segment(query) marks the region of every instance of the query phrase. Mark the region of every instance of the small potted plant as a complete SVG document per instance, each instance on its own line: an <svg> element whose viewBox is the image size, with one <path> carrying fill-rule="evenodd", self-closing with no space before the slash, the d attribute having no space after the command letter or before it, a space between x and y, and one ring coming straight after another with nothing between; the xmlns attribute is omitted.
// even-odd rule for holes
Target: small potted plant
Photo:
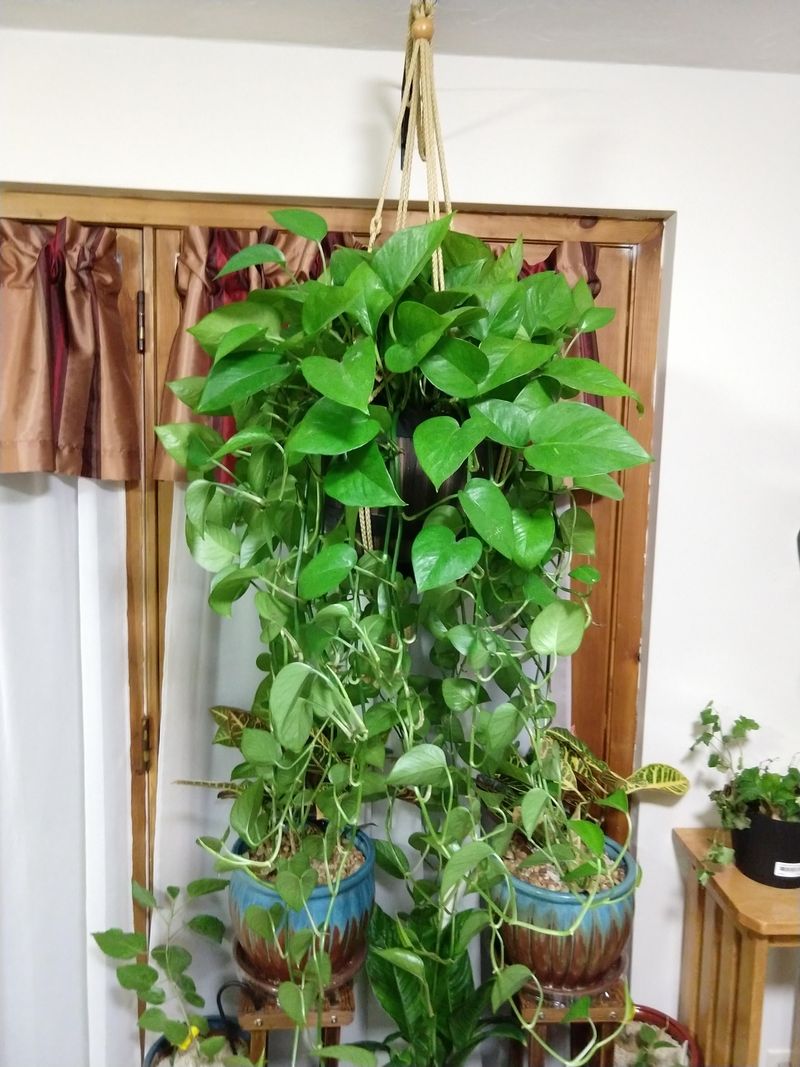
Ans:
<svg viewBox="0 0 800 1067"><path fill-rule="evenodd" d="M636 1005L633 1020L625 1025L615 1041L613 1067L703 1067L703 1059L696 1041L684 1026L662 1012L650 1008Z"/></svg>
<svg viewBox="0 0 800 1067"><path fill-rule="evenodd" d="M497 820L508 822L515 829L504 857L511 883L499 883L497 898L508 911L501 932L509 959L528 968L536 983L552 995L568 993L572 996L599 992L619 975L633 920L633 893L640 879L637 864L628 850L629 832L621 845L603 833L602 814L612 809L622 814L629 831L628 795L651 789L681 796L688 789L688 781L677 769L661 764L646 765L627 778L617 775L571 732L547 726L535 737L529 751L523 756L514 742L500 758L493 788L482 796Z"/></svg>
<svg viewBox="0 0 800 1067"><path fill-rule="evenodd" d="M250 712L223 706L211 709L217 724L216 743L238 748L242 757L229 782L214 784L233 801L228 820L236 838L231 849L223 840L204 837L200 843L217 857L218 870L230 871L229 898L237 962L251 980L270 993L281 993L288 1004L294 996L287 988L310 967L309 979L328 989L348 981L361 966L366 950L366 931L374 898L374 844L357 825L363 803L386 794L384 786L372 767L384 759L384 734L358 738L351 724L337 720L312 728L310 708L321 690L314 691L314 670L305 660L279 669L271 686L269 712L258 693Z"/></svg>
<svg viewBox="0 0 800 1067"><path fill-rule="evenodd" d="M730 831L732 848L716 839L706 855L707 864L725 864L734 861L737 868L754 881L778 888L800 888L800 767L791 764L783 773L773 769L774 759L757 766L744 767L742 748L751 732L759 729L759 723L741 715L726 730L711 701L700 714L699 731L690 751L702 747L708 750L707 765L725 776L724 784L710 793L710 798L717 808L723 828ZM700 873L701 880L707 880L713 871L707 865Z"/></svg>
<svg viewBox="0 0 800 1067"><path fill-rule="evenodd" d="M190 907L192 901L227 888L227 881L215 878L203 878L189 883L185 889L169 886L160 904L152 893L134 881L132 885L133 897L138 904L157 917L164 932L164 942L148 950L146 935L114 928L92 934L98 946L108 958L118 962L116 973L119 986L134 993L147 1005L138 1017L139 1028L162 1035L150 1049L145 1059L145 1067L166 1063L188 1067L203 1067L226 1064L232 1056L247 1049L248 1037L236 1024L221 1016L201 1014L204 1002L190 973L192 955L183 943L187 936L198 935L218 944L224 939L225 926L217 916L198 912Z"/></svg>

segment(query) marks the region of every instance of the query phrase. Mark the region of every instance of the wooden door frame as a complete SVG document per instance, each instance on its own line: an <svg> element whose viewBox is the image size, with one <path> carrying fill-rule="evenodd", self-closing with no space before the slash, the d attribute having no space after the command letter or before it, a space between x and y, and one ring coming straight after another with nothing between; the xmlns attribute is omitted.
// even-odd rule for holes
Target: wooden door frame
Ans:
<svg viewBox="0 0 800 1067"><path fill-rule="evenodd" d="M143 230L146 303L142 388L143 427L154 426L165 370L164 337L159 340L155 296L161 283L155 251L155 231L196 225L256 229L266 224L270 208L291 204L323 211L332 229L368 233L372 204L315 199L233 197L0 184L0 215L30 221L54 221L66 215L90 223ZM646 585L646 556L653 491L652 468L640 467L621 474L626 500L614 506L612 609L603 633L591 627L573 664L573 679L588 699L573 709L573 728L581 737L621 775L633 769L637 738L637 701L642 677L641 662ZM168 548L172 494L169 485L143 477L126 485L129 599L128 617L131 713L131 763L134 839L133 876L147 885L151 881L160 724L160 686L163 658ZM659 312L662 301L662 258L666 213L556 212L525 206L469 205L458 210L457 228L496 242L512 241L518 234L531 241L580 241L631 248L632 256L625 361L628 382L645 400L646 414L638 418L632 400L622 402L622 423L651 451L656 431ZM144 471L151 470L155 435L142 431ZM426 219L424 207L415 204L409 214L410 223ZM386 213L385 232L392 232L393 207Z"/></svg>

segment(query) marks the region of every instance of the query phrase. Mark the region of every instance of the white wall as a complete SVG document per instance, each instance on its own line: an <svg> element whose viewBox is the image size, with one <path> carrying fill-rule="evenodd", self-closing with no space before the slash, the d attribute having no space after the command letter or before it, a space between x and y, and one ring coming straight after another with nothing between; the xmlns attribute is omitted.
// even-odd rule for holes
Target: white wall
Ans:
<svg viewBox="0 0 800 1067"><path fill-rule="evenodd" d="M450 57L436 65L451 181L456 201L608 209L666 210L677 212L657 518L642 758L682 762L696 712L712 694L725 712L747 711L766 726L753 747L753 759L800 749L798 616L800 573L794 540L800 523L800 365L795 334L800 234L795 207L800 166L800 78L796 76ZM7 181L225 193L373 198L377 191L397 99L401 55L243 44L4 31L0 35L0 178ZM681 893L670 836L671 826L694 823L708 808L700 788L678 805L642 807L638 850L646 873L638 904L633 980L635 998L673 1012L677 1003ZM769 1048L789 1047L789 989L784 984L771 993L764 1029Z"/></svg>

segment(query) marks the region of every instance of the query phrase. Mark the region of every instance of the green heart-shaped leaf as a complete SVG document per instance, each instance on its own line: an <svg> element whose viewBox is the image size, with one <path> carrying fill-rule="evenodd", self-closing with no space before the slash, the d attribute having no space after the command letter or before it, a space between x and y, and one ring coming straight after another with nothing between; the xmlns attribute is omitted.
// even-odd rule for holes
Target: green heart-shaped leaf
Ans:
<svg viewBox="0 0 800 1067"><path fill-rule="evenodd" d="M321 455L338 455L360 447L374 438L380 430L380 424L365 414L344 406L327 398L322 398L311 407L290 435L287 442L287 450Z"/></svg>
<svg viewBox="0 0 800 1067"><path fill-rule="evenodd" d="M616 500L624 499L624 493L618 482L608 474L602 474L593 476L577 477L573 480L574 489L584 489L594 495L606 497Z"/></svg>
<svg viewBox="0 0 800 1067"><path fill-rule="evenodd" d="M613 371L594 360L585 358L561 358L555 360L545 368L543 373L572 389L581 390L592 395L611 396L629 396L635 400L640 415L645 409L638 394L616 375Z"/></svg>
<svg viewBox="0 0 800 1067"><path fill-rule="evenodd" d="M490 399L474 405L470 410L471 417L479 422L488 438L502 445L519 449L530 442L530 413L511 402L499 399Z"/></svg>
<svg viewBox="0 0 800 1067"><path fill-rule="evenodd" d="M197 409L201 414L212 414L224 411L232 404L250 397L279 383L291 375L293 367L279 362L281 357L279 353L254 352L240 355L231 355L213 366L207 378Z"/></svg>
<svg viewBox="0 0 800 1067"><path fill-rule="evenodd" d="M401 506L405 503L398 494L385 465L378 446L373 442L365 447L349 454L346 459L335 461L323 479L327 495L348 506L359 507L378 507Z"/></svg>
<svg viewBox="0 0 800 1067"><path fill-rule="evenodd" d="M470 419L460 426L457 421L449 416L439 416L422 422L413 433L413 442L419 464L437 490L448 477L458 470L485 436L484 429L478 421Z"/></svg>
<svg viewBox="0 0 800 1067"><path fill-rule="evenodd" d="M450 319L443 316L424 304L409 300L399 303L394 316L394 327L397 344L391 346L386 353L386 367L394 373L405 373L420 362L439 341L450 323Z"/></svg>
<svg viewBox="0 0 800 1067"><path fill-rule="evenodd" d="M273 728L280 745L293 752L299 752L309 736L313 719L313 711L308 698L309 692L314 675L310 666L302 662L293 662L282 668L276 676L270 692L269 705Z"/></svg>
<svg viewBox="0 0 800 1067"><path fill-rule="evenodd" d="M529 336L542 331L548 332L561 329L573 316L575 307L572 292L564 276L554 272L544 272L528 276L521 284L526 288L526 307L522 326Z"/></svg>
<svg viewBox="0 0 800 1067"><path fill-rule="evenodd" d="M418 226L408 227L393 233L374 254L372 265L374 270L390 294L395 296L405 289L426 265L435 250L442 242L449 229L453 215L447 215L441 219Z"/></svg>
<svg viewBox="0 0 800 1067"><path fill-rule="evenodd" d="M310 356L303 360L300 368L307 382L322 395L340 404L367 413L370 397L374 386L376 357L375 345L371 338L362 338L346 351L341 362L326 357Z"/></svg>
<svg viewBox="0 0 800 1067"><path fill-rule="evenodd" d="M408 786L422 787L428 785L440 787L446 784L448 780L447 762L442 749L433 744L423 743L412 748L400 756L387 778L387 784L401 787Z"/></svg>
<svg viewBox="0 0 800 1067"><path fill-rule="evenodd" d="M226 264L217 274L217 278L245 269L251 266L269 262L285 265L285 256L278 248L270 244L261 243L247 247L230 257Z"/></svg>
<svg viewBox="0 0 800 1067"><path fill-rule="evenodd" d="M368 263L362 262L350 274L344 286L344 291L347 298L346 311L354 317L369 336L374 336L382 314L392 302L392 298Z"/></svg>
<svg viewBox="0 0 800 1067"><path fill-rule="evenodd" d="M557 404L541 411L532 418L531 435L534 443L525 450L525 459L536 469L555 476L583 477L604 474L649 462L653 459L642 447L615 419L594 407L574 402Z"/></svg>
<svg viewBox="0 0 800 1067"><path fill-rule="evenodd" d="M499 487L494 483L484 479L472 479L458 495L462 507L473 528L487 544L494 548L507 558L513 560L516 546L511 507Z"/></svg>
<svg viewBox="0 0 800 1067"><path fill-rule="evenodd" d="M214 362L217 362L234 352L249 352L258 351L266 335L264 327L248 323L233 328L220 340L214 355Z"/></svg>
<svg viewBox="0 0 800 1067"><path fill-rule="evenodd" d="M540 344L489 334L481 344L481 350L487 358L488 371L473 395L484 394L516 378L529 374L550 359L555 351L554 346Z"/></svg>
<svg viewBox="0 0 800 1067"><path fill-rule="evenodd" d="M328 233L328 227L324 218L315 212L305 209L287 208L274 210L270 213L278 226L296 235L318 242L322 241Z"/></svg>
<svg viewBox="0 0 800 1067"><path fill-rule="evenodd" d="M465 576L475 565L480 557L482 550L481 542L477 538L467 537L457 541L452 531L447 526L435 525L424 527L414 540L411 551L413 568L417 587L420 592L450 584Z"/></svg>
<svg viewBox="0 0 800 1067"><path fill-rule="evenodd" d="M516 564L526 570L531 570L544 560L552 544L555 533L555 522L550 508L540 508L530 514L516 508L512 512L512 521L516 543L513 559Z"/></svg>
<svg viewBox="0 0 800 1067"><path fill-rule="evenodd" d="M325 547L301 570L298 581L298 593L304 600L323 596L337 588L350 572L357 562L357 553L349 544L333 544Z"/></svg>
<svg viewBox="0 0 800 1067"><path fill-rule="evenodd" d="M462 399L467 399L477 395L480 383L485 379L489 371L489 363L486 357L478 347L465 340L454 337L448 337L439 343L433 352L421 361L420 368L423 373L436 388L450 396Z"/></svg>
<svg viewBox="0 0 800 1067"><path fill-rule="evenodd" d="M580 645L588 622L585 610L580 604L565 600L558 600L545 607L535 619L530 630L530 642L533 650L543 655L555 655L568 656L577 651Z"/></svg>
<svg viewBox="0 0 800 1067"><path fill-rule="evenodd" d="M312 334L320 330L345 311L350 301L350 297L345 288L331 285L326 285L316 281L307 281L303 287L305 293L302 314L302 324L306 333Z"/></svg>

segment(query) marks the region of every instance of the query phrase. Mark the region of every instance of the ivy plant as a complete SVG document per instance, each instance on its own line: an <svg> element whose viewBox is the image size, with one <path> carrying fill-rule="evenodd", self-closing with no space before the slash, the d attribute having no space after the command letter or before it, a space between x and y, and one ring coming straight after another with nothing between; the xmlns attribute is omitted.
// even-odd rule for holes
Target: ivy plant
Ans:
<svg viewBox="0 0 800 1067"><path fill-rule="evenodd" d="M739 716L728 726L724 725L711 700L700 713L696 738L689 751L705 748L707 752L707 766L725 776L723 786L711 791L709 797L717 809L723 829L747 829L754 811L775 819L792 822L800 822L800 768L791 764L784 774L771 770L770 761L758 766L745 767L743 749L751 733L761 728L758 722L746 716ZM702 883L707 882L713 872L713 865L727 865L734 860L734 850L716 836L709 847L698 875Z"/></svg>

